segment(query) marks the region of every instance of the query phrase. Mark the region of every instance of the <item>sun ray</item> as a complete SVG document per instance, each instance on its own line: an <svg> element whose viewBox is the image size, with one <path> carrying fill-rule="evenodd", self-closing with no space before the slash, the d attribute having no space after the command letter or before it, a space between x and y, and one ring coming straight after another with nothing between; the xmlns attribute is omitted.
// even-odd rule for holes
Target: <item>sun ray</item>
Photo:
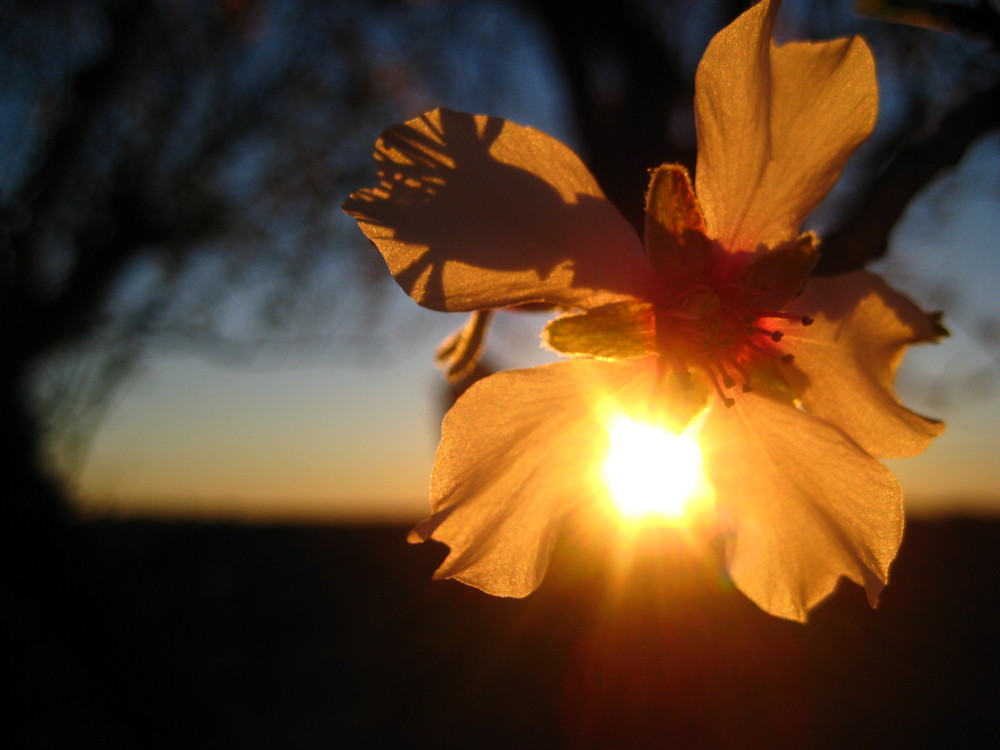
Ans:
<svg viewBox="0 0 1000 750"><path fill-rule="evenodd" d="M698 435L703 419L698 417L679 435L662 426L636 420L623 414L617 414L609 422L609 451L602 468L602 474L617 512L627 521L652 521L680 526L690 525L712 502L714 494L704 472Z"/></svg>

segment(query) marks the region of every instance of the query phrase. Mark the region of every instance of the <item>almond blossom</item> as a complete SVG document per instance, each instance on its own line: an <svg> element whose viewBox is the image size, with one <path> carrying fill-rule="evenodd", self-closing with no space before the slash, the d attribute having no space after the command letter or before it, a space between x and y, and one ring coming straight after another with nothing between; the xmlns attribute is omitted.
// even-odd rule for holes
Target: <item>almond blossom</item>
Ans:
<svg viewBox="0 0 1000 750"><path fill-rule="evenodd" d="M697 70L695 104L699 152L694 186L683 166L664 165L653 171L647 194L644 238L640 240L572 150L546 134L501 119L437 109L387 131L375 146L380 185L353 193L344 206L382 253L395 279L419 305L444 311L483 311L538 303L567 309L543 332L546 345L569 358L548 365L494 374L472 386L446 415L431 480L432 515L412 531L411 541L438 539L451 549L435 578L454 578L493 594L524 597L541 583L561 525L570 513L601 495L600 463L608 448L606 417L610 411L653 414L679 431L698 415L705 469L715 491L728 573L739 589L768 613L799 621L845 576L864 587L873 605L886 582L904 530L899 484L877 459L917 455L944 426L904 408L893 393L893 378L907 344L934 340L942 331L937 322L868 271L810 279L819 241L799 226L829 191L850 155L875 127L877 92L872 55L862 38L774 45L771 31L781 0L764 0L712 39Z"/></svg>

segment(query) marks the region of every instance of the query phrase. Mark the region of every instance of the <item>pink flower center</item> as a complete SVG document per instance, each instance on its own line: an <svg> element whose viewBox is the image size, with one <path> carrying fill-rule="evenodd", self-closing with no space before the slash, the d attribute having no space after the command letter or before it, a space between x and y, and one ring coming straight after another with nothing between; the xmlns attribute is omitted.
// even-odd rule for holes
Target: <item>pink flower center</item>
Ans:
<svg viewBox="0 0 1000 750"><path fill-rule="evenodd" d="M778 321L790 321L806 326L813 322L812 318L764 308L762 298L766 290L731 281L711 284L696 284L671 298L661 299L656 305L656 327L660 352L680 379L690 381L692 368L704 374L726 407L730 407L736 402L727 392L739 385L743 394L753 390L753 373L760 369L760 363L775 362L790 364L795 358L778 346L785 334L773 324Z"/></svg>

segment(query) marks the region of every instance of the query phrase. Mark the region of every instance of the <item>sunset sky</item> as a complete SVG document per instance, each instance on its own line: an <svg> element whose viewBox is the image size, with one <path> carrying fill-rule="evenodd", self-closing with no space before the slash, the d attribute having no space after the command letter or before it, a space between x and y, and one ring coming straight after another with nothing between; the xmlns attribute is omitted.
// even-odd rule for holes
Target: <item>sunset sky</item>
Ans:
<svg viewBox="0 0 1000 750"><path fill-rule="evenodd" d="M443 382L432 362L434 347L464 319L421 309L393 286L386 292L386 322L397 331L393 342L372 354L363 349L291 361L263 353L256 364L234 368L176 352L152 353L121 393L99 428L90 450L73 475L82 508L87 512L192 516L414 521L427 510L427 483L440 422ZM919 411L947 420L949 429L923 456L889 463L904 486L912 513L1000 513L1000 462L996 461L999 396L996 366L972 337L975 326L1000 315L994 284L1000 277L1000 257L991 250L1000 231L995 205L1000 148L995 137L977 144L958 171L938 181L913 206L896 233L890 259L879 268L893 284L931 310L944 305L952 337L941 344L910 349L899 383L905 402ZM504 366L539 364L550 357L536 347L543 316L509 315L499 320L490 338L491 353ZM934 398L935 384L946 384L953 393L949 399Z"/></svg>
<svg viewBox="0 0 1000 750"><path fill-rule="evenodd" d="M300 517L413 520L427 511L427 486L442 413L443 380L432 364L434 348L465 319L423 310L389 281L385 284L378 332L358 327L355 347L331 343L327 350L299 357L264 351L252 362L226 366L217 359L153 345L113 401L86 452L64 469L84 512L233 517ZM1000 462L996 461L1000 386L1000 363L991 359L1000 344L1000 301L995 291L1000 272L998 201L1000 197L1000 137L992 135L972 146L958 169L936 179L912 205L894 235L889 257L876 270L927 310L943 309L952 337L941 344L911 349L899 381L903 400L914 409L948 421L947 432L920 458L891 462L914 512L1000 512ZM490 113L541 129L573 145L566 96L552 75L552 64L538 35L527 34L519 43L517 58L506 62L524 72L515 91L502 97L502 110ZM490 335L488 355L504 367L538 364L552 358L538 349L539 316L501 316ZM425 104L484 112L498 97L471 84L448 99ZM892 83L882 90L880 118L892 115ZM347 236L361 237L353 221L331 205Z"/></svg>

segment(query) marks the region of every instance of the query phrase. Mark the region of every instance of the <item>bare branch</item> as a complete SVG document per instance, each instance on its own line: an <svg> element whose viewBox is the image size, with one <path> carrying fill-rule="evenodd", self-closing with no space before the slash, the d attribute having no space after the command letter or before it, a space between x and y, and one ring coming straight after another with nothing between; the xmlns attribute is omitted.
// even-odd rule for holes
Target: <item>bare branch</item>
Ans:
<svg viewBox="0 0 1000 750"><path fill-rule="evenodd" d="M818 274L835 274L857 269L885 254L890 234L915 196L940 172L959 163L966 150L976 139L1000 126L1000 83L996 83L953 109L941 122L936 131L924 138L900 149L880 174L871 181L856 202L856 208L842 224L824 239L822 259L817 269Z"/></svg>

